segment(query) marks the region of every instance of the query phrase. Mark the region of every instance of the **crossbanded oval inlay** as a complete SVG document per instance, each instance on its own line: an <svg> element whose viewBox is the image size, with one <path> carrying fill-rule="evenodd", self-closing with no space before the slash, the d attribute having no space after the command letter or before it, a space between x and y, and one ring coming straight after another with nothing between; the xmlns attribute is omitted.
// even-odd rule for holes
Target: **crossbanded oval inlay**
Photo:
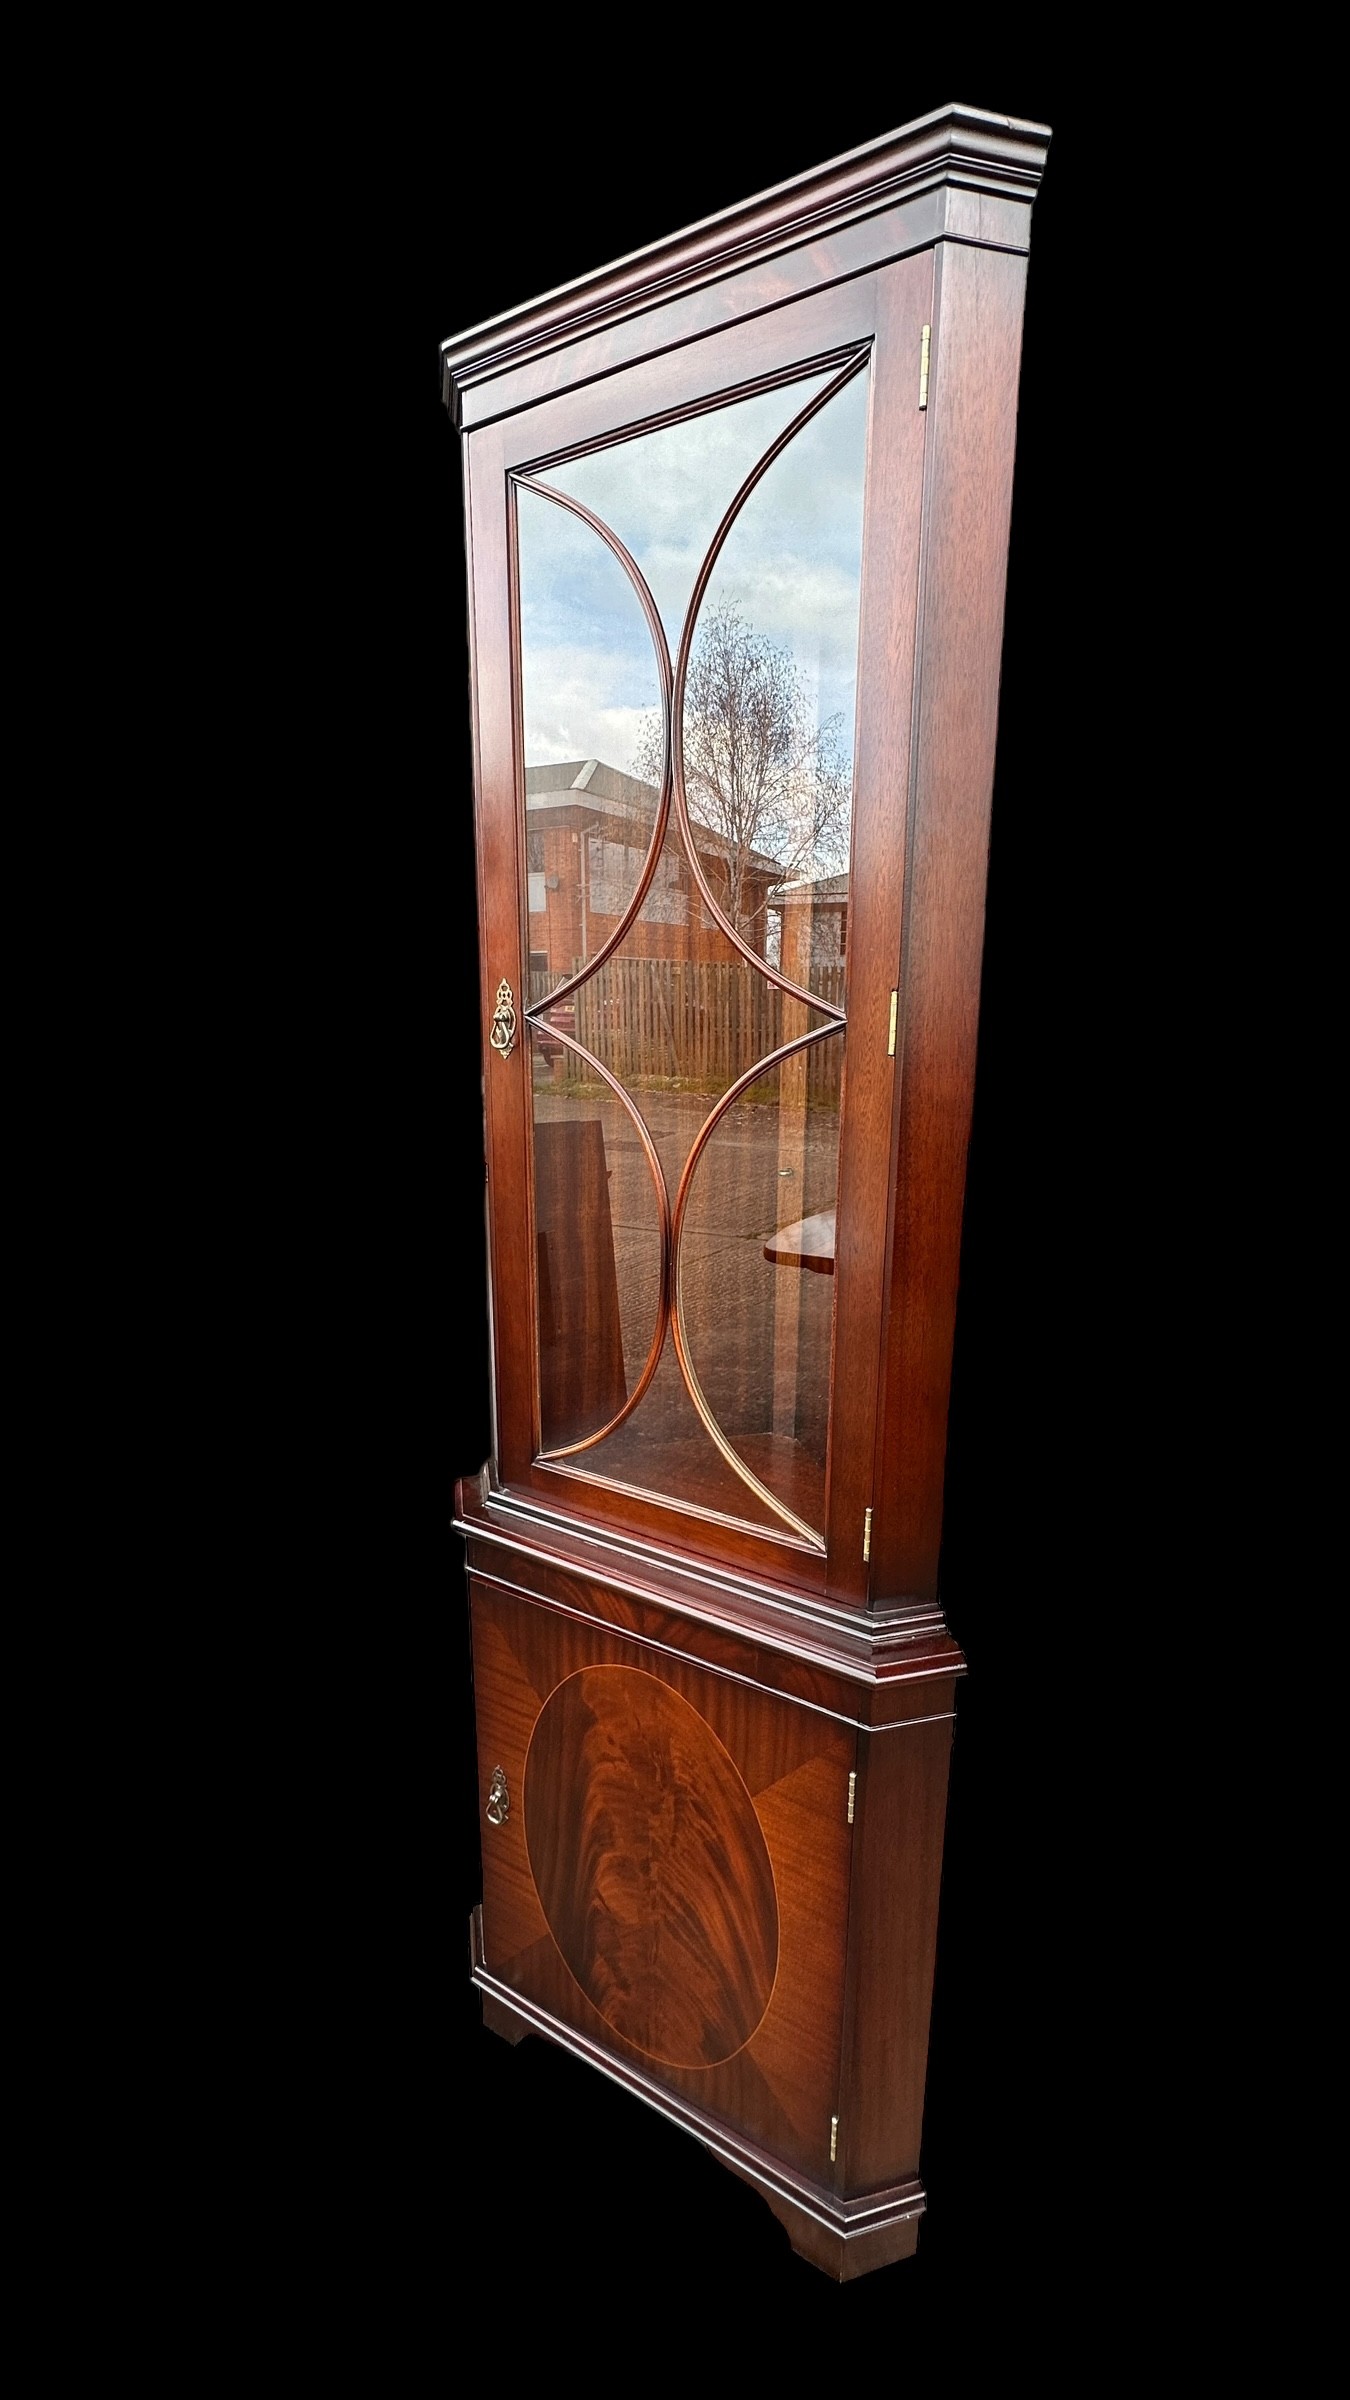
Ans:
<svg viewBox="0 0 1350 2400"><path fill-rule="evenodd" d="M765 2016L777 1971L779 1922L772 1866L751 1797L734 1762L711 1728L690 1704L650 1674L624 1667L596 1666L559 1684L536 1720L525 1768L524 1820L531 1870L553 1938L578 1985L612 2029L654 2060L683 2069L716 2066L745 2045Z"/></svg>

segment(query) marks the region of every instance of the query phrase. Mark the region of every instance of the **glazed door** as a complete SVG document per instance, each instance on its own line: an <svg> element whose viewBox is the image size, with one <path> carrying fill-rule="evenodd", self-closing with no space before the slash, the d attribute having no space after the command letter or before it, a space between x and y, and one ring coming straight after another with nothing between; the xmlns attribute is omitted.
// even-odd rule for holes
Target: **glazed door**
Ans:
<svg viewBox="0 0 1350 2400"><path fill-rule="evenodd" d="M500 1482L511 1491L814 1589L860 1598L885 1275L885 1208L893 1100L890 993L898 984L924 422L916 373L933 280L923 254L477 430L469 441L486 1017L492 1029L486 1069Z"/></svg>

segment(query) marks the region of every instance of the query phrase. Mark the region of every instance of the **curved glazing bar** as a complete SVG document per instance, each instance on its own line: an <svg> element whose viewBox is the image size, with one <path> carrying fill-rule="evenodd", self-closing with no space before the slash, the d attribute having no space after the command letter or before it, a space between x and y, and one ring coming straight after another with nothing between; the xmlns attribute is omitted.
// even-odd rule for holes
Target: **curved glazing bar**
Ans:
<svg viewBox="0 0 1350 2400"><path fill-rule="evenodd" d="M656 602L672 648L677 647L694 581L729 495L741 488L747 473L788 421L837 372L837 357L755 391L719 394L693 411L613 437L592 450L523 470L535 488L553 487L572 496L618 533L639 565Z"/></svg>
<svg viewBox="0 0 1350 2400"><path fill-rule="evenodd" d="M671 1216L670 1239L670 1311L673 1340L678 1363L699 1419L722 1456L767 1506L801 1538L819 1549L824 1549L824 1531L810 1524L764 1481L732 1444L707 1396L694 1361L685 1296L682 1242L699 1162L717 1128L752 1085L782 1069L822 1043L842 1038L842 1027L836 1022L807 1031L750 1069L735 1082L707 1118L688 1155Z"/></svg>
<svg viewBox="0 0 1350 2400"><path fill-rule="evenodd" d="M553 1022L530 1027L534 1097L534 1169L541 1457L554 1460L574 1455L604 1440L636 1410L658 1369L669 1315L670 1207L661 1161L643 1119L611 1071ZM633 1316L644 1284L653 1284L653 1332L635 1376ZM596 1099L605 1089L619 1105L637 1140L623 1143L607 1131ZM643 1162L656 1200L654 1257L639 1198ZM554 1085L553 1066L568 1055L584 1070L571 1087ZM577 1425L597 1412L603 1421L580 1432Z"/></svg>
<svg viewBox="0 0 1350 2400"><path fill-rule="evenodd" d="M582 504L565 495L513 477L524 746L524 792L530 967L527 1011L570 991L615 948L643 905L661 850L670 809L671 661L660 617L639 568L618 538ZM656 782L621 771L612 763L656 720ZM635 636L638 620L619 601L638 601L651 648Z"/></svg>
<svg viewBox="0 0 1350 2400"><path fill-rule="evenodd" d="M835 1027L830 1038L792 1052L748 1083L702 1143L689 1179L679 1241L681 1324L685 1347L709 1410L737 1456L794 1514L820 1529L824 1524L834 1306L835 1238L844 1029ZM799 1020L809 1013L794 1002L790 1010Z"/></svg>
<svg viewBox="0 0 1350 2400"><path fill-rule="evenodd" d="M721 520L694 587L675 664L671 719L673 807L708 908L728 937L785 991L844 1020L843 1005L806 985L816 946L789 972L786 911L827 881L841 888L829 895L834 919L846 905L851 820L852 686L856 673L862 482L865 459L865 384L859 386L858 422L839 426L853 472L829 477L823 510L807 477L790 496L791 504L746 550L736 588L704 614L703 604L726 545L767 474L867 366L864 351L809 400L751 470ZM765 855L775 857L780 879L771 900L783 927L778 963L744 939L746 864ZM849 707L821 715L820 634L821 616L846 620L851 602L852 650L847 676ZM706 871L694 825L715 831L729 859L720 893ZM852 554L840 580L839 549Z"/></svg>
<svg viewBox="0 0 1350 2400"><path fill-rule="evenodd" d="M817 1541L802 1544L726 1462L697 1414L668 1336L655 1377L639 1410L582 1459L538 1462L582 1481L593 1482L699 1520L776 1538L816 1553Z"/></svg>
<svg viewBox="0 0 1350 2400"><path fill-rule="evenodd" d="M728 940L706 910L678 829L672 819L645 901L623 941L576 985L536 1004L531 1020L542 1028L556 1027L612 1072L641 1112L657 1148L670 1194L677 1190L689 1149L710 1110L737 1079L804 1031L837 1021L827 1008L788 997ZM762 895L772 881L772 867L759 870L756 891Z"/></svg>

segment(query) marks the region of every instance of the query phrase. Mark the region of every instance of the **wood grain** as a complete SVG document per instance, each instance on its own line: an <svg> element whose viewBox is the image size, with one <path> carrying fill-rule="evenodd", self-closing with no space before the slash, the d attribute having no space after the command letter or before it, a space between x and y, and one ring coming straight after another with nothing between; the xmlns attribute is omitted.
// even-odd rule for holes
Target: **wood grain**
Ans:
<svg viewBox="0 0 1350 2400"><path fill-rule="evenodd" d="M861 598L850 905L849 1034L841 1133L835 1252L836 1295L827 1532L827 1592L865 1606L870 1575L862 1554L865 1511L883 1500L872 1469L876 1403L887 1327L877 1303L885 1278L891 1126L900 1099L895 1062L888 1054L891 993L898 981L905 874L905 829L910 769L925 421L916 404L922 327L932 314L932 256L923 253L876 278L871 416Z"/></svg>
<svg viewBox="0 0 1350 2400"><path fill-rule="evenodd" d="M667 1553L614 1548L579 1522L523 1513L502 1495L482 1492L477 1480L460 1484L457 1526L468 1536L470 1573L493 1588L540 1600L581 1622L633 1636L644 1648L683 1657L861 1728L952 1713L955 1678L965 1672L964 1657L932 1607L902 1612L893 1620L867 1617L725 1575L692 1578Z"/></svg>
<svg viewBox="0 0 1350 2400"><path fill-rule="evenodd" d="M483 2027L497 2035L512 2047L517 2046L530 2030L519 2016L502 2005L489 1994L483 1993L482 1998Z"/></svg>
<svg viewBox="0 0 1350 2400"><path fill-rule="evenodd" d="M493 2013L493 2030L514 2019L521 2034L536 2032L590 2064L602 2065L614 2082L699 2140L734 2173L761 2194L785 2228L794 2249L840 2282L912 2253L927 2196L917 2177L851 2199L785 2162L782 2155L730 2127L688 2098L667 2089L637 2062L615 2057L542 2001L508 1989L483 1959L480 1913L475 1910L470 1929L473 1979Z"/></svg>
<svg viewBox="0 0 1350 2400"><path fill-rule="evenodd" d="M822 1970L812 1981L800 1976L781 1977L753 2048L753 2059L795 2126L806 2151L828 2176L828 2118L835 2110L820 2111L817 2095L837 2080L844 1990L841 1960L821 1943L820 1930L836 1924L848 1892L851 1837L847 1822L847 1777L851 1745L836 1744L761 1792L755 1804L781 1887L781 1940L784 1952L796 1957L820 1945Z"/></svg>
<svg viewBox="0 0 1350 2400"><path fill-rule="evenodd" d="M696 1711L647 1671L603 1665L571 1677L554 1692L534 1727L526 1768L525 1820L532 1872L549 1927L572 1974L606 2021L652 2059L687 2068L719 2064L743 2046L764 2018L778 1963L778 1912L769 1857L749 1793L728 1754Z"/></svg>
<svg viewBox="0 0 1350 2400"><path fill-rule="evenodd" d="M469 623L474 721L475 813L479 895L480 1004L484 1029L491 1025L497 983L504 977L518 995L525 993L527 952L522 921L523 842L518 841L516 705L511 636L511 551L503 445L498 431L490 427L465 448L465 500L470 571ZM511 1462L527 1460L537 1447L532 1281L520 1263L535 1256L535 1231L527 1152L531 1046L521 1039L508 1059L485 1047L482 1068L495 1390L494 1422L500 1456Z"/></svg>
<svg viewBox="0 0 1350 2400"><path fill-rule="evenodd" d="M951 1724L935 1723L860 1737L850 1934L848 2015L841 2115L840 2169L844 2187L856 2193L918 2172L951 1736Z"/></svg>
<svg viewBox="0 0 1350 2400"><path fill-rule="evenodd" d="M841 2234L793 2201L767 2194L769 2205L788 2235L792 2250L841 2284L915 2254L922 2210L916 2206L898 2214L885 2224L852 2234Z"/></svg>
<svg viewBox="0 0 1350 2400"><path fill-rule="evenodd" d="M499 1614L475 1608L473 1620L473 1661L478 1749L479 1818L484 1852L483 1940L488 1961L502 1969L548 1931L529 1865L523 1810L524 1771L529 1742L542 1700L511 1642ZM492 1776L499 1766L505 1775L511 1806L505 1824L491 1825L484 1814Z"/></svg>
<svg viewBox="0 0 1350 2400"><path fill-rule="evenodd" d="M519 404L520 370L528 361L525 395L536 396L551 372L550 353L579 349L598 326L611 343L633 311L650 312L654 301L675 293L695 295L694 308L716 306L718 294L703 288L711 277L724 284L732 265L780 288L794 266L817 282L829 274L829 255L847 229L864 235L888 201L913 204L924 195L978 196L985 239L1026 243L1026 216L1044 165L1050 129L1035 123L955 104L934 112L597 272L447 341L442 349L445 398L468 424L474 399L479 410ZM647 349L671 335L646 323L637 336ZM917 238L932 241L943 228L927 211ZM790 254L809 240L810 248L800 260ZM486 381L495 388L480 396L473 387ZM588 355L579 372L598 371Z"/></svg>
<svg viewBox="0 0 1350 2400"><path fill-rule="evenodd" d="M627 1398L622 1331L603 1126L597 1117L537 1122L533 1129L541 1431L546 1446L554 1447L582 1439L614 1418Z"/></svg>
<svg viewBox="0 0 1350 2400"><path fill-rule="evenodd" d="M828 2183L829 2118L837 2111L848 1912L847 1778L856 1754L853 1729L671 1658L654 1678L650 1658L605 1632L473 1583L473 1626L480 1760L504 1766L514 1801L507 1825L483 1830L485 1956L500 1981L802 2170ZM523 1763L519 1806L512 1766Z"/></svg>
<svg viewBox="0 0 1350 2400"><path fill-rule="evenodd" d="M622 321L521 368L509 366L463 393L461 422L466 434L529 406L548 390L562 403L586 398L586 388L599 378L640 369L653 361L663 366L696 360L720 338L733 342L752 373L762 339L771 351L778 335L774 319L783 308L801 309L815 299L839 299L868 274L905 256L929 251L950 219L953 195L933 192L880 212L813 245L791 249L761 266L753 266L651 311L640 324Z"/></svg>
<svg viewBox="0 0 1350 2400"><path fill-rule="evenodd" d="M919 620L920 670L898 1031L899 1105L894 1134L892 1243L882 1312L888 1331L873 1467L872 1590L882 1601L936 1595L966 1156L971 1116L1021 332L1026 260L1009 254L951 245L939 250L930 371L923 572Z"/></svg>

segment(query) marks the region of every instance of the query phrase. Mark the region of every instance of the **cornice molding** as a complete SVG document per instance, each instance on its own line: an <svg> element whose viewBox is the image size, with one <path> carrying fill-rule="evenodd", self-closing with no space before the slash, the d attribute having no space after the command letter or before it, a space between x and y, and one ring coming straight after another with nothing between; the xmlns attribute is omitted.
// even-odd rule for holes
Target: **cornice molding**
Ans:
<svg viewBox="0 0 1350 2400"><path fill-rule="evenodd" d="M1046 126L954 103L617 261L452 337L442 345L442 398L458 419L458 395L474 384L741 268L845 226L888 206L944 186L1032 204L1043 171L1051 132Z"/></svg>

